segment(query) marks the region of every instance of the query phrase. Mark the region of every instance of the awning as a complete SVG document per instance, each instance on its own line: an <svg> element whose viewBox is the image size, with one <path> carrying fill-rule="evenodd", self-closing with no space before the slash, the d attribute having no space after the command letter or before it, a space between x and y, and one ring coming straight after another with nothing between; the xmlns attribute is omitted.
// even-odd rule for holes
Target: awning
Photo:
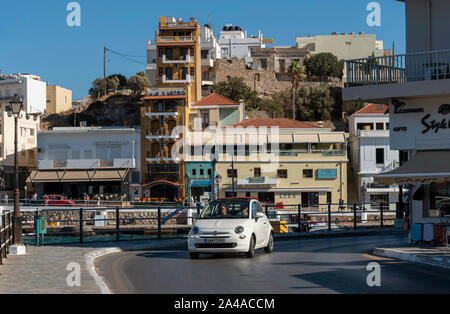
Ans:
<svg viewBox="0 0 450 314"><path fill-rule="evenodd" d="M294 142L297 143L319 143L319 139L318 134L294 134Z"/></svg>
<svg viewBox="0 0 450 314"><path fill-rule="evenodd" d="M319 133L320 142L323 143L345 143L345 135L342 133L337 132L334 132L330 133Z"/></svg>
<svg viewBox="0 0 450 314"><path fill-rule="evenodd" d="M293 138L292 134L275 134L269 133L268 135L268 139L270 143L277 143L288 144L292 144L293 142Z"/></svg>
<svg viewBox="0 0 450 314"><path fill-rule="evenodd" d="M434 151L419 151L405 164L395 170L374 176L375 180L380 183L389 184L395 183L402 184L417 184L421 183L426 184L434 182L443 182L450 181L450 150L436 150Z"/></svg>
<svg viewBox="0 0 450 314"><path fill-rule="evenodd" d="M123 181L128 173L129 169L98 169L96 170L91 169L87 170L37 170L32 172L25 182L30 183L45 183L58 182L62 183L79 182L89 182L112 181Z"/></svg>
<svg viewBox="0 0 450 314"><path fill-rule="evenodd" d="M182 188L183 186L183 185L177 182L173 182L165 180L157 180L141 186L145 189L150 189L156 186L163 185L170 186L178 188Z"/></svg>
<svg viewBox="0 0 450 314"><path fill-rule="evenodd" d="M192 187L210 187L211 185L211 180L209 179L204 179L200 180L192 180L191 188Z"/></svg>

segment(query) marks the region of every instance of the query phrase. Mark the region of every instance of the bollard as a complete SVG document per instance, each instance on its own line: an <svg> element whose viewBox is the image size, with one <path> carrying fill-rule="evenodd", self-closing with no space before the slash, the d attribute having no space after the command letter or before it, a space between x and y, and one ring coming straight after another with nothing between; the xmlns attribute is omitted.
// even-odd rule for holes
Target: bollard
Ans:
<svg viewBox="0 0 450 314"><path fill-rule="evenodd" d="M301 232L301 204L298 204L298 209L297 207L298 213L298 231L296 232Z"/></svg>
<svg viewBox="0 0 450 314"><path fill-rule="evenodd" d="M162 208L158 207L158 239L161 239L161 209Z"/></svg>
<svg viewBox="0 0 450 314"><path fill-rule="evenodd" d="M357 227L357 212L356 203L354 203L353 205L354 219L353 217L354 223L354 228L356 231Z"/></svg>
<svg viewBox="0 0 450 314"><path fill-rule="evenodd" d="M120 216L119 207L116 207L116 241L120 241Z"/></svg>
<svg viewBox="0 0 450 314"><path fill-rule="evenodd" d="M328 231L331 231L331 205L332 204L328 203Z"/></svg>
<svg viewBox="0 0 450 314"><path fill-rule="evenodd" d="M381 202L380 205L380 227L382 228L384 227L383 216L383 210L384 210L383 206L383 202Z"/></svg>
<svg viewBox="0 0 450 314"><path fill-rule="evenodd" d="M83 243L83 210L84 209L80 208L79 213L79 237L80 243Z"/></svg>

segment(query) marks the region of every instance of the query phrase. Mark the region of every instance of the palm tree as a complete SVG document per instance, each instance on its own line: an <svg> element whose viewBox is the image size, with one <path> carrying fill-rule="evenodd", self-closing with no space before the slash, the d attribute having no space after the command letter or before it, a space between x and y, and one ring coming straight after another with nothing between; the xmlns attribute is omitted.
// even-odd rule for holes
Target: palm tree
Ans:
<svg viewBox="0 0 450 314"><path fill-rule="evenodd" d="M291 78L291 83L293 92L292 95L292 110L293 118L295 121L296 117L296 111L295 100L296 92L300 84L300 82L305 81L306 77L305 71L305 67L301 65L298 61L295 61L289 66L288 73Z"/></svg>

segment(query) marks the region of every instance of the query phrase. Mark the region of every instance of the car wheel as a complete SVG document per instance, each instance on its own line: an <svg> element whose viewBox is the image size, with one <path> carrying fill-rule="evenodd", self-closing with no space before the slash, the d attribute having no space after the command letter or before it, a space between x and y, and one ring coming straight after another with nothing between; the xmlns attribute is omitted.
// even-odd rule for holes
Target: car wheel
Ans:
<svg viewBox="0 0 450 314"><path fill-rule="evenodd" d="M250 240L249 249L247 253L246 252L246 257L251 258L254 256L255 252L255 238L253 235Z"/></svg>
<svg viewBox="0 0 450 314"><path fill-rule="evenodd" d="M199 253L190 252L190 258L193 259L198 259L199 257Z"/></svg>
<svg viewBox="0 0 450 314"><path fill-rule="evenodd" d="M273 233L271 233L269 238L267 246L264 249L265 253L269 253L269 254L273 252L274 248L274 244Z"/></svg>

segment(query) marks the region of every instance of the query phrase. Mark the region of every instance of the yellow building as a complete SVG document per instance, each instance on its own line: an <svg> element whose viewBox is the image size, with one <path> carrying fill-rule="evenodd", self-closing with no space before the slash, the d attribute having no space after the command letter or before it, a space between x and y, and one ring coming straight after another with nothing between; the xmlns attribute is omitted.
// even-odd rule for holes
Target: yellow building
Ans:
<svg viewBox="0 0 450 314"><path fill-rule="evenodd" d="M54 86L47 85L46 90L47 96L46 113L59 113L64 112L72 108L72 91L56 85Z"/></svg>
<svg viewBox="0 0 450 314"><path fill-rule="evenodd" d="M347 199L347 164L346 137L344 132L335 132L306 123L289 119L253 119L243 121L226 128L225 143L219 154L218 161L215 166L216 176L220 178L219 183L219 197L254 197L265 203L286 205L293 204L302 204L302 208L326 208L328 203L337 204L332 207L337 210L340 199L345 203ZM230 128L236 130L235 135L229 135ZM228 144L231 139L234 143L234 149Z"/></svg>
<svg viewBox="0 0 450 314"><path fill-rule="evenodd" d="M199 26L197 21L191 18L188 22L170 17L159 16L159 27L156 37L156 87L149 90L148 95L143 98L144 105L141 109L141 140L142 180L144 196L157 199L172 201L174 197L184 197L186 192L185 179L185 165L183 160L172 156L171 151L173 146L181 137L171 133L178 127L190 126L190 117L191 105L201 99L201 70Z"/></svg>

